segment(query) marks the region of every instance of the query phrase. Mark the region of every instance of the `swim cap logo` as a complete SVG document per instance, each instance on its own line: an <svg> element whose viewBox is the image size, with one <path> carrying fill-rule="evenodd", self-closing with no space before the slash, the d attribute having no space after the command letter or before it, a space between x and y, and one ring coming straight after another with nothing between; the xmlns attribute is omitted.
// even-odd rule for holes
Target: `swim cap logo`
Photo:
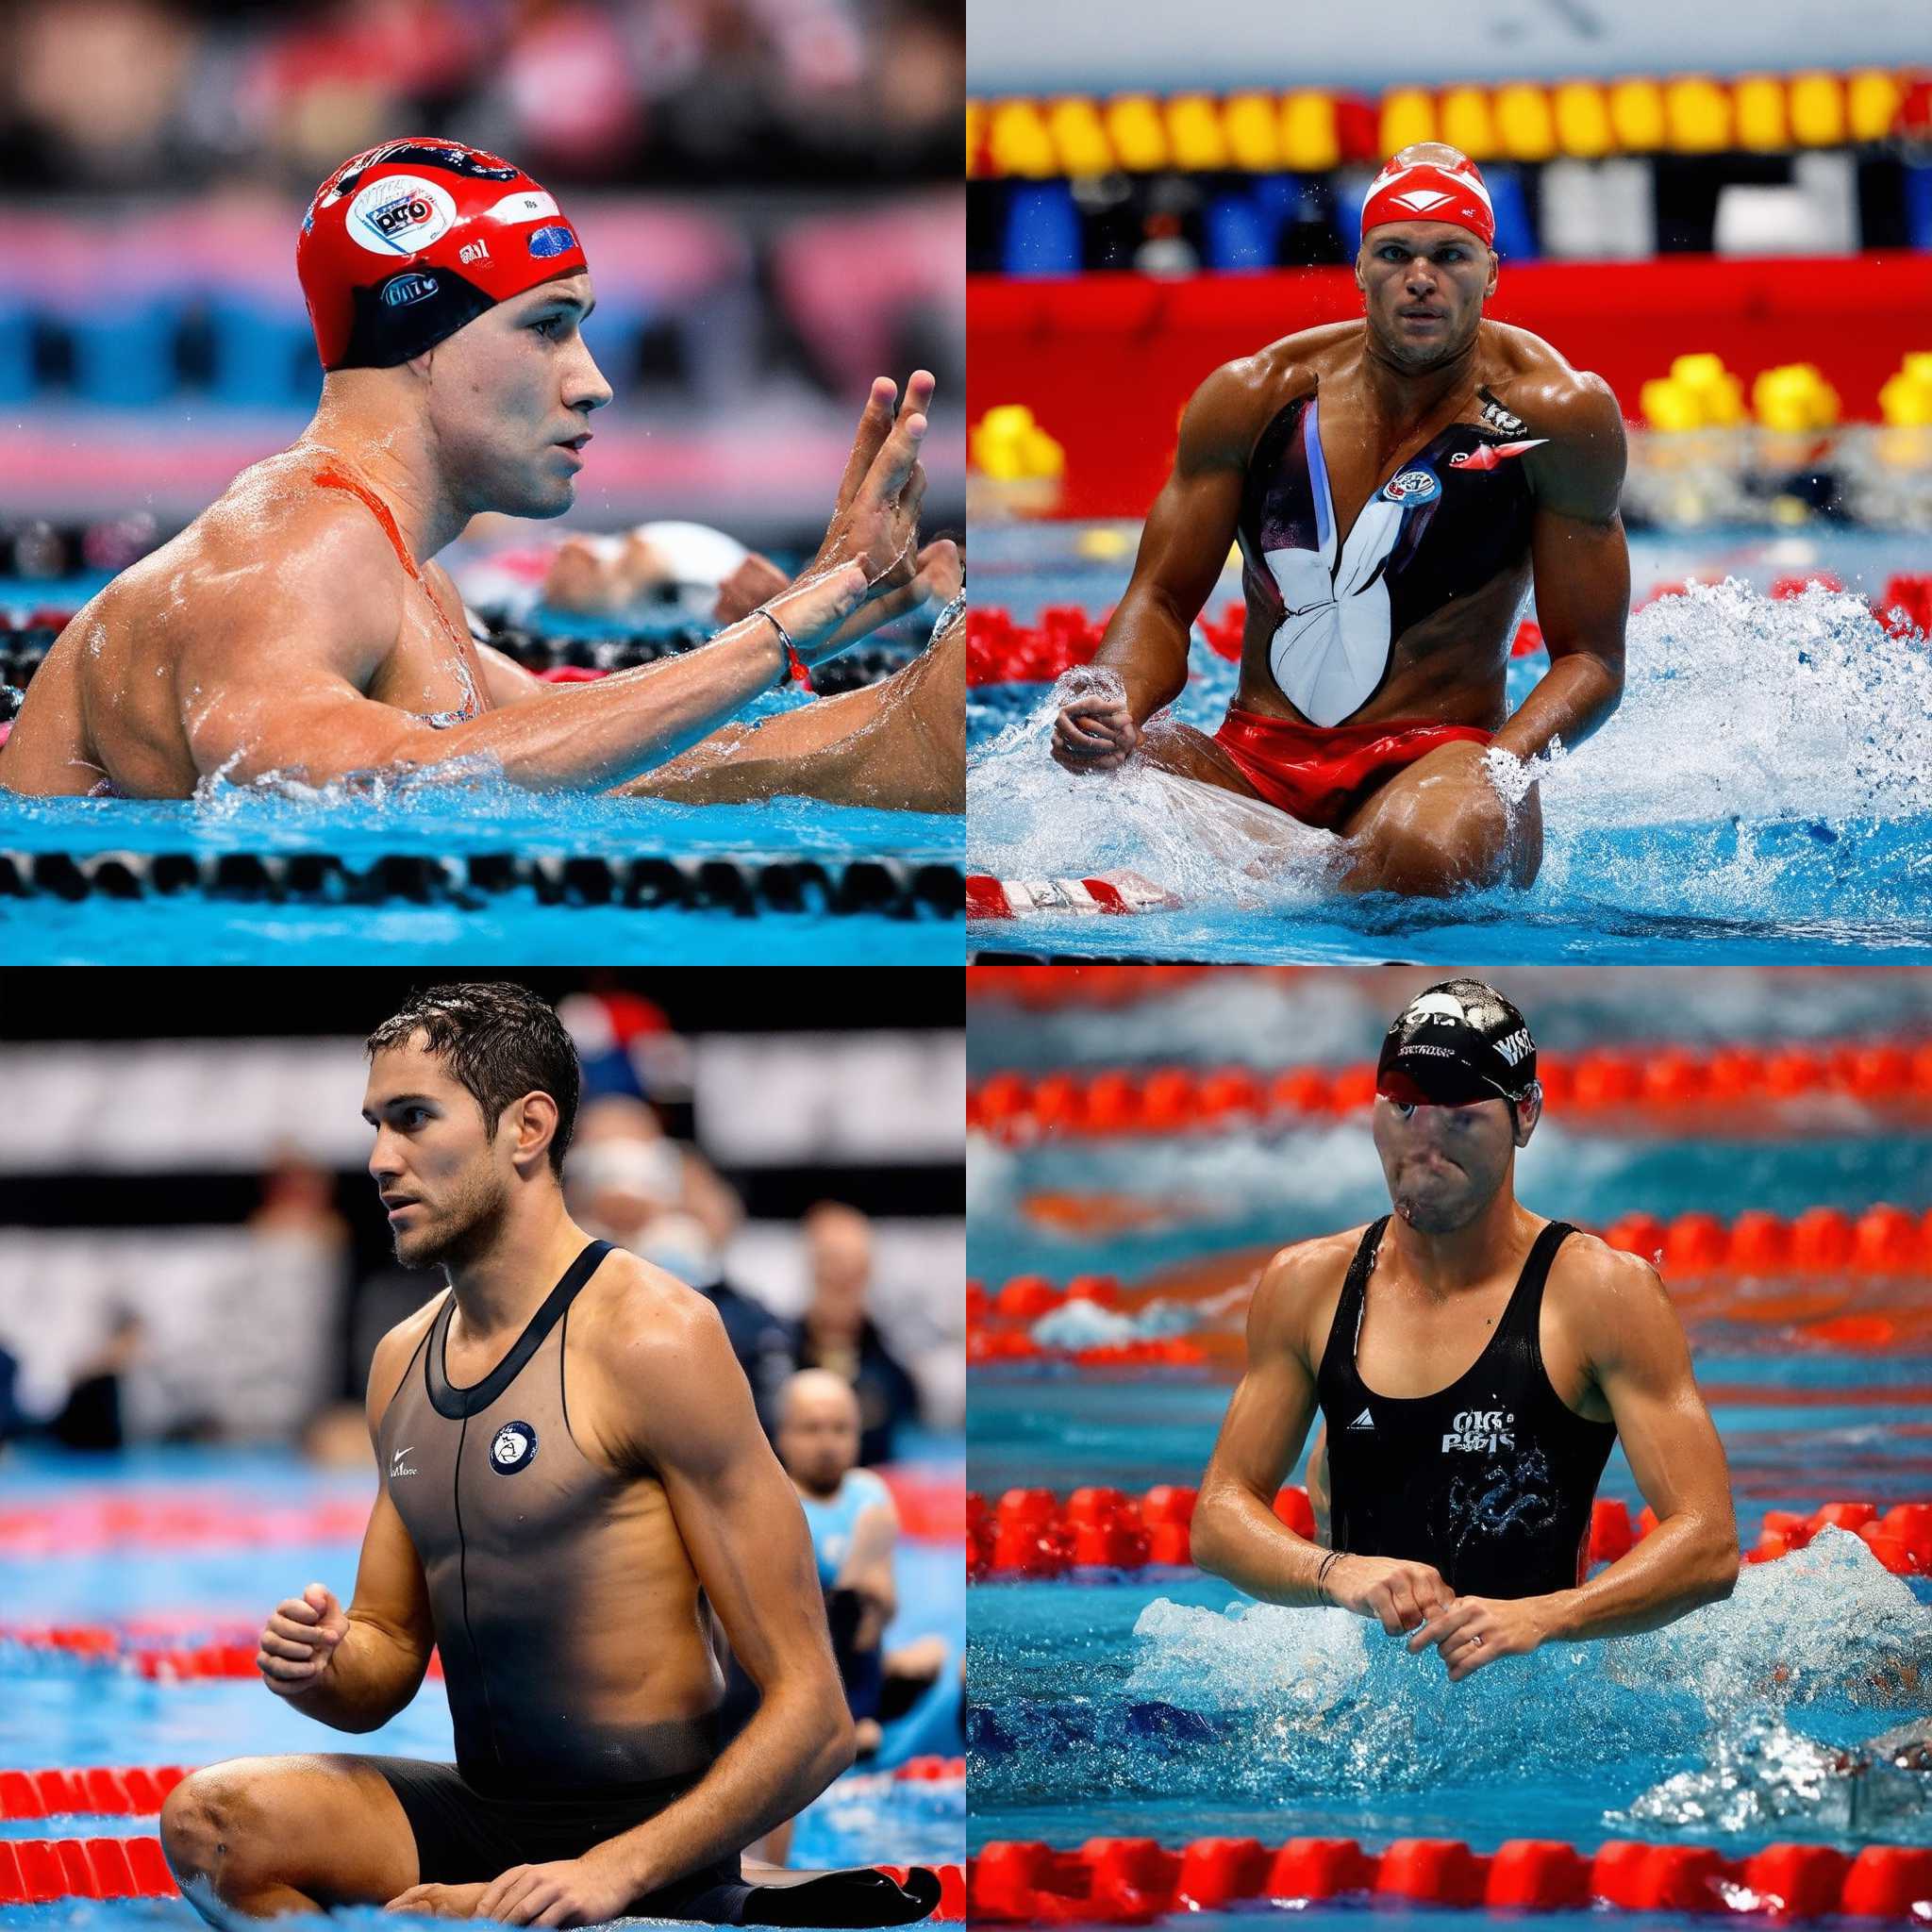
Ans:
<svg viewBox="0 0 1932 1932"><path fill-rule="evenodd" d="M371 253L408 257L422 252L446 234L457 219L454 201L446 189L419 175L387 175L364 187L351 202L346 220L347 233L358 245Z"/></svg>
<svg viewBox="0 0 1932 1932"><path fill-rule="evenodd" d="M1444 1454L1453 1450L1490 1453L1514 1448L1513 1412L1498 1409L1459 1411L1453 1419L1452 1430L1442 1437L1441 1449Z"/></svg>
<svg viewBox="0 0 1932 1932"><path fill-rule="evenodd" d="M1381 493L1385 500L1400 504L1407 508L1430 502L1441 494L1441 479L1431 471L1421 467L1402 472L1390 481Z"/></svg>
<svg viewBox="0 0 1932 1932"><path fill-rule="evenodd" d="M491 1466L498 1474L517 1474L534 1459L537 1449L537 1435L531 1425L520 1421L513 1421L503 1425L494 1438L490 1451Z"/></svg>
<svg viewBox="0 0 1932 1932"><path fill-rule="evenodd" d="M413 274L406 274L392 277L382 287L380 299L386 307L394 308L411 305L433 296L438 291L439 284L434 276Z"/></svg>
<svg viewBox="0 0 1932 1932"><path fill-rule="evenodd" d="M1450 193L1433 190L1418 189L1392 195L1391 199L1396 205L1409 209L1420 215L1455 199Z"/></svg>
<svg viewBox="0 0 1932 1932"><path fill-rule="evenodd" d="M1524 1027L1495 1042L1495 1051L1513 1068L1534 1049L1529 1031Z"/></svg>
<svg viewBox="0 0 1932 1932"><path fill-rule="evenodd" d="M571 251L577 246L576 238L570 227L559 225L553 225L538 229L527 238L528 254L537 258L553 258Z"/></svg>

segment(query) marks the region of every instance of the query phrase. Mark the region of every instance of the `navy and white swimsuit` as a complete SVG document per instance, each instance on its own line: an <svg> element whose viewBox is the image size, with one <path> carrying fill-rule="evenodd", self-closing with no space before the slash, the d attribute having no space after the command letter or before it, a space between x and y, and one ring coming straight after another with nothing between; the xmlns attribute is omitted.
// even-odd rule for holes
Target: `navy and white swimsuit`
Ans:
<svg viewBox="0 0 1932 1932"><path fill-rule="evenodd" d="M1462 423L1446 427L1372 495L1343 542L1340 540L1321 434L1319 396L1313 394L1291 401L1271 420L1251 455L1237 530L1244 559L1243 583L1251 603L1276 616L1270 665L1282 694L1312 724L1325 728L1348 720L1376 693L1387 675L1394 642L1409 626L1457 598L1474 593L1526 556L1535 504L1519 457L1538 441L1485 393L1486 408L1518 432L1514 436Z"/></svg>

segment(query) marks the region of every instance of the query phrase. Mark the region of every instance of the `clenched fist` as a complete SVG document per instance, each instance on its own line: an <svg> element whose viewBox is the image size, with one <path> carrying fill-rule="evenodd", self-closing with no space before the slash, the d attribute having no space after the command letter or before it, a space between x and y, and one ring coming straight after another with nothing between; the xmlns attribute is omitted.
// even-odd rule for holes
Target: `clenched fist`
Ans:
<svg viewBox="0 0 1932 1932"><path fill-rule="evenodd" d="M348 1628L348 1620L337 1597L321 1583L310 1583L300 1597L283 1601L271 1615L260 1636L257 1664L269 1689L284 1697L303 1694L322 1679Z"/></svg>

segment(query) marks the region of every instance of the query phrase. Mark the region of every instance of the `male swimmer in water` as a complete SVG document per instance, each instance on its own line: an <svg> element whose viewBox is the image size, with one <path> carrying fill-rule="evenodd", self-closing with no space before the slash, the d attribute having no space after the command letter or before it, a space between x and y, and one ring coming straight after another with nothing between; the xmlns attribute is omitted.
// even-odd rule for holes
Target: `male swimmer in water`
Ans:
<svg viewBox="0 0 1932 1932"><path fill-rule="evenodd" d="M322 186L304 222L296 259L326 375L321 406L300 442L244 472L186 531L120 576L76 614L38 672L0 759L0 785L24 792L183 798L211 776L244 783L278 774L316 784L468 760L532 788L622 786L697 745L800 664L819 663L958 576L952 544L915 554L931 375L915 373L895 420L893 385L874 382L821 550L800 577L698 651L585 685L550 686L471 638L455 583L432 559L483 509L550 518L570 508L592 415L611 396L578 331L594 300L577 233L536 182L496 158L451 142L413 139L355 156ZM871 804L925 804L947 789L932 747L960 720L963 642L957 635L885 684L740 749L769 784L842 800L849 783ZM673 774L685 797L705 795L695 773ZM864 756L840 760L841 743L858 737Z"/></svg>
<svg viewBox="0 0 1932 1932"><path fill-rule="evenodd" d="M241 1758L194 1773L168 1796L161 1841L185 1891L210 1921L352 1904L543 1925L578 1925L627 1912L723 1923L888 1924L922 1918L939 1896L933 1874L743 1873L741 1848L811 1801L852 1759L853 1740L801 1508L761 1430L717 1315L702 1298L658 1269L583 1234L566 1214L558 1178L579 1092L576 1056L552 1010L525 988L491 984L430 988L375 1031L364 1111L376 1135L370 1163L404 1264L443 1269L450 1287L383 1338L372 1362L366 1407L380 1481L349 1607L317 1582L269 1617L256 1662L268 1688L317 1721L357 1733L379 1727L410 1703L437 1649L455 1724L455 1764L350 1755ZM712 1615L763 1696L743 1732L721 1753L712 1727L724 1683L712 1639Z"/></svg>
<svg viewBox="0 0 1932 1932"><path fill-rule="evenodd" d="M1428 893L1535 877L1542 848L1536 788L1511 808L1485 764L1490 746L1526 761L1560 741L1573 747L1608 718L1622 692L1629 563L1618 509L1625 450L1621 412L1610 390L1526 331L1482 319L1499 273L1491 204L1475 166L1453 147L1424 142L1397 153L1369 191L1356 270L1366 318L1299 332L1214 372L1193 395L1182 422L1174 469L1145 523L1135 571L1094 662L1117 673L1121 688L1075 695L1058 715L1052 753L1074 772L1112 772L1136 751L1165 770L1271 806L1347 841L1341 882L1349 890ZM1224 722L1213 737L1157 714L1186 683L1190 629L1239 539L1247 612L1239 687ZM1505 679L1516 611L1530 580L1552 666L1514 713L1506 715Z"/></svg>
<svg viewBox="0 0 1932 1932"><path fill-rule="evenodd" d="M1486 984L1459 978L1422 992L1391 1024L1380 1056L1373 1131L1395 1212L1364 1228L1284 1248L1262 1274L1247 1321L1248 1361L1201 1486L1191 1534L1196 1562L1259 1598L1283 1605L1338 1605L1441 1653L1452 1680L1541 1644L1652 1629L1731 1592L1740 1560L1724 1450L1692 1376L1686 1338L1657 1273L1644 1261L1523 1208L1514 1195L1515 1150L1527 1144L1541 1112L1534 1044L1520 1011ZM1585 1582L1593 1496L1612 1444L1618 1440L1659 1526L1620 1559ZM1271 1506L1319 1407L1326 1439L1312 1459L1311 1491L1326 1491L1327 1551L1282 1525Z"/></svg>

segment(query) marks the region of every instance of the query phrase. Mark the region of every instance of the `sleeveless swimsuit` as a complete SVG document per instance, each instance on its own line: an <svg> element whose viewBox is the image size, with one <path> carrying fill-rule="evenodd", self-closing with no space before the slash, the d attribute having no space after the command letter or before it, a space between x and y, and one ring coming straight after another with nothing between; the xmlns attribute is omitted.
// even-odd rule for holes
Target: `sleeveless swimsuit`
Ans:
<svg viewBox="0 0 1932 1932"><path fill-rule="evenodd" d="M613 1247L599 1240L582 1249L502 1360L480 1383L459 1388L448 1380L443 1359L456 1296L446 1295L377 1426L379 1476L408 1534L425 1575L456 1739L455 1765L380 1756L363 1760L386 1778L416 1838L420 1881L454 1884L491 1879L516 1864L573 1859L657 1814L699 1781L700 1773L653 1777L664 1726L600 1718L585 1697L572 1636L601 1610L583 1596L600 1584L596 1549L631 1482L594 1464L579 1450L571 1428L563 1367L570 1307ZM632 1914L722 1924L861 1926L901 1924L927 1915L940 1893L936 1877L915 1867L905 1882L865 1867L755 1885L732 1854L626 1906Z"/></svg>
<svg viewBox="0 0 1932 1932"><path fill-rule="evenodd" d="M1536 442L1467 424L1449 425L1370 497L1343 542L1340 538L1321 439L1319 395L1290 402L1262 431L1250 460L1238 527L1248 602L1274 617L1269 662L1277 686L1307 722L1279 719L1231 705L1216 740L1267 801L1311 824L1333 830L1389 778L1441 743L1491 740L1484 728L1422 720L1346 724L1383 686L1396 641L1410 626L1457 597L1472 595L1522 558L1528 545L1535 505L1518 458ZM1478 391L1491 418L1523 428L1487 391Z"/></svg>
<svg viewBox="0 0 1932 1932"><path fill-rule="evenodd" d="M1515 1598L1576 1587L1586 1565L1593 1495L1616 1436L1615 1425L1576 1415L1551 1386L1541 1353L1540 1316L1549 1268L1571 1225L1548 1223L1536 1239L1505 1312L1479 1357L1447 1388L1418 1398L1390 1397L1366 1387L1355 1360L1370 1276L1389 1216L1367 1228L1349 1270L1318 1372L1316 1391L1326 1424L1331 1499L1331 1544L1335 1550L1428 1562L1457 1593Z"/></svg>

